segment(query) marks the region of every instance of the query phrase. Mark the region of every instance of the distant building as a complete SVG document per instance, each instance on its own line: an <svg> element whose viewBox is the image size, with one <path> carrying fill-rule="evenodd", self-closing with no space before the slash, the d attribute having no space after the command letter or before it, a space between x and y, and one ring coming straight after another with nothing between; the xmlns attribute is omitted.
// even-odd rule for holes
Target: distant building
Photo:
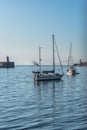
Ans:
<svg viewBox="0 0 87 130"><path fill-rule="evenodd" d="M0 62L0 68L14 68L15 67L14 62L10 62L8 55L6 61L7 62Z"/></svg>
<svg viewBox="0 0 87 130"><path fill-rule="evenodd" d="M80 58L80 66L87 66L87 62L82 62Z"/></svg>
<svg viewBox="0 0 87 130"><path fill-rule="evenodd" d="M87 66L87 62L86 61L84 62L81 61L81 58L79 63L76 63L73 65L78 66Z"/></svg>

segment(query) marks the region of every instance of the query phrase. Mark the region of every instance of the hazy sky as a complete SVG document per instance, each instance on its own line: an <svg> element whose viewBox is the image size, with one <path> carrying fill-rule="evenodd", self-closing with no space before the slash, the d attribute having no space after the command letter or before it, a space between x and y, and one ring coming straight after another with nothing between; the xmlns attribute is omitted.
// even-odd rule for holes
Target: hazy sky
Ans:
<svg viewBox="0 0 87 130"><path fill-rule="evenodd" d="M78 62L80 58L84 60L86 60L87 56L86 58L84 51L85 51L86 40L85 42L83 35L84 29L84 10L85 0L0 0L0 61L5 60L7 54L10 58L10 60L15 61L16 64L32 64L32 60L33 62L34 60L38 61L38 47L41 46L42 48L42 63L45 64L51 64L52 62L52 34L56 35L55 36L55 39L58 47L60 56L63 64L67 63L68 56L70 43L72 42L72 51L74 62Z"/></svg>

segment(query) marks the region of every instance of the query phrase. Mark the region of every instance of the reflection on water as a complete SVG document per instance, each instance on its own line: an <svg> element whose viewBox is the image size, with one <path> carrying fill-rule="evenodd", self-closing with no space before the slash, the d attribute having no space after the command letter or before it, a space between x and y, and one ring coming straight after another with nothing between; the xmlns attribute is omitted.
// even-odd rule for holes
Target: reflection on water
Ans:
<svg viewBox="0 0 87 130"><path fill-rule="evenodd" d="M87 69L85 68L78 68L80 73L79 75L74 76L70 76L70 77L65 74L61 81L40 82L34 82L33 80L32 67L31 67L25 66L27 67L17 67L14 69L5 70L7 69L1 69L0 76L0 130L40 130L70 130L87 129L87 77L86 79L87 73ZM66 73L66 66L64 69Z"/></svg>

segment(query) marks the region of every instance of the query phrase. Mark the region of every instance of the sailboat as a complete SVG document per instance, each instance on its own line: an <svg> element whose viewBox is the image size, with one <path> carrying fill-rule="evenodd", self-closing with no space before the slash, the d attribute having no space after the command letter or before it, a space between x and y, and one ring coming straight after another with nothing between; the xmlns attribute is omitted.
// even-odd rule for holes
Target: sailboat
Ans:
<svg viewBox="0 0 87 130"><path fill-rule="evenodd" d="M55 70L55 61L54 48L54 35L52 35L53 43L53 70L49 71L42 71L41 64L41 59L42 61L41 56L41 47L39 47L39 65L40 71L33 71L34 75L34 80L37 81L44 81L57 80L61 80L61 78L62 78L64 74L63 69L60 58L60 56L59 59L62 71L62 74L56 73ZM58 53L58 48L57 51ZM58 55L59 56L59 52Z"/></svg>
<svg viewBox="0 0 87 130"><path fill-rule="evenodd" d="M70 45L70 50L68 60L68 65L67 74L70 75L74 75L79 74L76 70L76 69L73 63L72 50L72 42Z"/></svg>

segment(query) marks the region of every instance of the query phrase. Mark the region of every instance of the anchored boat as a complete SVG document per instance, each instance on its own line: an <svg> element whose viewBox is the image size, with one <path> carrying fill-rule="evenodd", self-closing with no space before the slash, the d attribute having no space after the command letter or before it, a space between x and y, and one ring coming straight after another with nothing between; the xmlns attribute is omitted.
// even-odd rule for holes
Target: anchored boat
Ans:
<svg viewBox="0 0 87 130"><path fill-rule="evenodd" d="M68 65L67 74L70 75L74 75L79 74L76 70L76 69L73 63L72 50L72 44L70 44L70 50L68 60Z"/></svg>
<svg viewBox="0 0 87 130"><path fill-rule="evenodd" d="M49 71L42 71L41 64L41 47L39 47L39 65L40 71L33 71L34 75L34 80L37 81L44 81L57 80L61 80L61 78L62 78L64 74L63 69L59 55L56 43L54 41L54 35L52 35L53 43L53 70ZM55 57L54 44L56 45L57 52L59 60L61 66L62 72L62 74L56 73L55 70ZM37 63L37 65L38 65L38 64Z"/></svg>

